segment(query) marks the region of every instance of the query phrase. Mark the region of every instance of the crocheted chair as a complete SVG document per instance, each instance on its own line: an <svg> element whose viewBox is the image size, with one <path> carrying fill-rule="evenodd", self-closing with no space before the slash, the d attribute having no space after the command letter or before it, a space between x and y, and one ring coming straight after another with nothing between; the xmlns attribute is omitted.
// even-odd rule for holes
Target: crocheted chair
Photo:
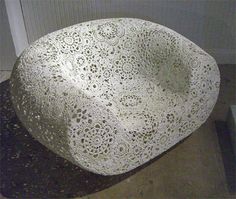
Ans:
<svg viewBox="0 0 236 199"><path fill-rule="evenodd" d="M165 151L193 132L207 119L213 108L218 96L220 80L219 71L215 60L199 47L181 35L170 29L158 24L138 19L128 18L116 18L91 21L65 28L49 34L36 41L25 50L16 63L11 78L11 88L12 100L18 117L34 138L59 155L92 172L104 175L111 175L123 173L133 169L141 165Z"/></svg>

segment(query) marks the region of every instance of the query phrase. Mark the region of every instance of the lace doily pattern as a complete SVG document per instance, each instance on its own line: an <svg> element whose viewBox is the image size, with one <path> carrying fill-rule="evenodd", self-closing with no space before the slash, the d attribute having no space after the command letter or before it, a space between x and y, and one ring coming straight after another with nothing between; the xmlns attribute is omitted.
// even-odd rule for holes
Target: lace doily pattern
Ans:
<svg viewBox="0 0 236 199"><path fill-rule="evenodd" d="M215 60L195 44L176 32L161 25L139 19L127 18L115 18L91 21L75 25L49 34L41 38L28 47L16 62L11 77L11 89L12 99L17 115L28 130L38 141L59 155L88 170L103 175L114 175L129 171L141 165L165 151L190 134L206 121L213 108L218 96L220 81L219 71Z"/></svg>

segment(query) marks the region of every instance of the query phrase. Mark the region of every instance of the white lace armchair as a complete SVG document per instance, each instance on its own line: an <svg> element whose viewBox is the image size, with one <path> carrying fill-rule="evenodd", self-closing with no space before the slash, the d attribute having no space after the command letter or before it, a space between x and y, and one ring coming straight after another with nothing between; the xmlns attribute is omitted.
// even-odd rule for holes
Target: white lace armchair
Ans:
<svg viewBox="0 0 236 199"><path fill-rule="evenodd" d="M29 132L41 143L59 155L90 171L104 175L113 175L123 173L133 169L141 165L165 151L193 132L207 119L213 108L218 96L220 80L219 71L215 60L195 44L176 32L158 24L138 19L126 18L116 18L91 21L65 28L42 37L25 50L15 65L11 78L11 89L12 99L17 115Z"/></svg>

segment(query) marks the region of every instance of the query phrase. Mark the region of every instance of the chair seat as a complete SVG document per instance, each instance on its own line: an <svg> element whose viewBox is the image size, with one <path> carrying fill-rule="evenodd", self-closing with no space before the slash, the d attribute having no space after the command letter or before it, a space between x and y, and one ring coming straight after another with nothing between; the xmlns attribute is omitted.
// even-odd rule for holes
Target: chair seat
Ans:
<svg viewBox="0 0 236 199"><path fill-rule="evenodd" d="M172 30L159 24L139 19L127 18L113 18L96 20L74 25L49 34L36 41L27 48L16 62L11 77L11 91L13 104L19 118L31 134L41 143L59 155L92 172L104 175L113 175L130 171L162 153L186 137L198 128L207 119L213 108L218 96L220 80L219 70L214 59L194 43Z"/></svg>

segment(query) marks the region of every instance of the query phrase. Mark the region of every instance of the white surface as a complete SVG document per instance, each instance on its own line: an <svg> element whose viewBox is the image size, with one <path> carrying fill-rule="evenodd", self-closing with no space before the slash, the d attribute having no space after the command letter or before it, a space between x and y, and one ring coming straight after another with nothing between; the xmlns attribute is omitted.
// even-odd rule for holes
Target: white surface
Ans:
<svg viewBox="0 0 236 199"><path fill-rule="evenodd" d="M6 7L7 11L8 18L10 26L11 34L13 39L15 50L16 55L19 56L24 49L29 45L28 42L25 26L20 3L20 0L5 0Z"/></svg>
<svg viewBox="0 0 236 199"><path fill-rule="evenodd" d="M12 100L18 116L31 134L43 144L56 153L78 165L90 171L105 175L111 175L123 173L133 169L141 165L165 151L197 129L207 118L211 112L218 96L220 80L219 71L215 60L200 48L190 41L174 31L157 24L139 19L123 18L98 20L80 24L57 31L38 40L25 50L14 69L11 78L11 84Z"/></svg>

